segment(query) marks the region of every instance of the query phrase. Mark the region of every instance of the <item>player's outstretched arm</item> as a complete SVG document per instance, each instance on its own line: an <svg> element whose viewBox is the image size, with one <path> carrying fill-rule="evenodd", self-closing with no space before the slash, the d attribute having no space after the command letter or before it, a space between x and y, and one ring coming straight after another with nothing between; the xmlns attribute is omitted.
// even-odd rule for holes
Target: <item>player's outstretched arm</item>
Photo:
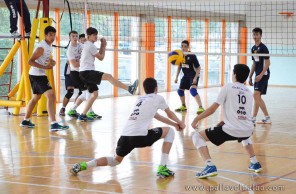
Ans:
<svg viewBox="0 0 296 194"><path fill-rule="evenodd" d="M173 122L173 121L157 113L156 113L154 117L156 119L162 122L175 127L176 129L176 130L180 131L184 129L185 128L181 128L181 127L177 122Z"/></svg>
<svg viewBox="0 0 296 194"><path fill-rule="evenodd" d="M181 129L184 129L186 127L184 123L185 122L183 122L176 116L174 112L171 111L170 108L166 108L168 109L165 109L166 115L167 113L168 118L174 121L179 125Z"/></svg>
<svg viewBox="0 0 296 194"><path fill-rule="evenodd" d="M199 121L211 115L216 111L219 106L219 104L215 102L216 103L214 103L207 109L202 113L200 115L196 116L194 120L193 120L191 125L195 130L197 127L197 125L198 121Z"/></svg>

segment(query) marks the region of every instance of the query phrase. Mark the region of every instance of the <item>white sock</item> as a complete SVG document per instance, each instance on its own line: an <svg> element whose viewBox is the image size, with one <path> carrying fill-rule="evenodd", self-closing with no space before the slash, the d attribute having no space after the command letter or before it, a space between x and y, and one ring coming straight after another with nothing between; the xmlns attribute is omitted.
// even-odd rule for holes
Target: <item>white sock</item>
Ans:
<svg viewBox="0 0 296 194"><path fill-rule="evenodd" d="M209 159L205 161L205 164L209 166L214 166L214 162L213 164L212 159Z"/></svg>
<svg viewBox="0 0 296 194"><path fill-rule="evenodd" d="M93 112L93 110L91 106L88 112Z"/></svg>
<svg viewBox="0 0 296 194"><path fill-rule="evenodd" d="M87 169L89 167L93 167L97 166L97 164L96 159L93 159L93 160L86 162L87 166Z"/></svg>
<svg viewBox="0 0 296 194"><path fill-rule="evenodd" d="M160 164L161 165L163 166L166 165L169 154L163 153L162 152Z"/></svg>
<svg viewBox="0 0 296 194"><path fill-rule="evenodd" d="M24 118L24 120L29 121L30 121L30 118Z"/></svg>
<svg viewBox="0 0 296 194"><path fill-rule="evenodd" d="M256 158L256 156L252 156L254 157L250 157L250 162L254 164L258 162Z"/></svg>
<svg viewBox="0 0 296 194"><path fill-rule="evenodd" d="M52 121L51 124L53 124L57 123L57 121Z"/></svg>
<svg viewBox="0 0 296 194"><path fill-rule="evenodd" d="M71 109L72 110L76 110L78 106L75 104L74 104Z"/></svg>

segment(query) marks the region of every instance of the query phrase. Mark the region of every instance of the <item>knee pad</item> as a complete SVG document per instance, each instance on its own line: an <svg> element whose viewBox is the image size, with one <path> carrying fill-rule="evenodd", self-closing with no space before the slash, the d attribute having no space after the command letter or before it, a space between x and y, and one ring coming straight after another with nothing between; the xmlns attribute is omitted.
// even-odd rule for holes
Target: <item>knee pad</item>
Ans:
<svg viewBox="0 0 296 194"><path fill-rule="evenodd" d="M195 88L191 88L190 90L190 94L194 97L197 95L198 95L197 89Z"/></svg>
<svg viewBox="0 0 296 194"><path fill-rule="evenodd" d="M87 100L86 99L86 90L85 90L81 92L83 93L81 94L80 94L78 98L83 101Z"/></svg>
<svg viewBox="0 0 296 194"><path fill-rule="evenodd" d="M200 132L195 132L192 137L192 140L194 145L198 150L201 146L202 147L208 146L206 144L206 142L203 137L198 133Z"/></svg>
<svg viewBox="0 0 296 194"><path fill-rule="evenodd" d="M107 162L108 164L106 165L114 167L115 166L121 163L114 159L116 158L113 157L105 157L107 158Z"/></svg>
<svg viewBox="0 0 296 194"><path fill-rule="evenodd" d="M180 97L183 97L184 95L184 90L178 89L177 92Z"/></svg>
<svg viewBox="0 0 296 194"><path fill-rule="evenodd" d="M248 139L244 140L241 142L243 146L246 146L252 144L252 141L250 137Z"/></svg>
<svg viewBox="0 0 296 194"><path fill-rule="evenodd" d="M171 128L169 128L169 130L167 134L164 138L164 142L168 142L172 143L174 141L175 133L173 129Z"/></svg>
<svg viewBox="0 0 296 194"><path fill-rule="evenodd" d="M66 95L64 96L68 99L70 99L72 96L74 92L74 89L68 89Z"/></svg>

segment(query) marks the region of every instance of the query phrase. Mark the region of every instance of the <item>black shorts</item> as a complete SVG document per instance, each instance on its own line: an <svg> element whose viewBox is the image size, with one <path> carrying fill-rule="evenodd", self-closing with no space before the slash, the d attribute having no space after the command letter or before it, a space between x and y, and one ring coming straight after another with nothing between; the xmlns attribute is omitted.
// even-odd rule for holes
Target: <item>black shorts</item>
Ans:
<svg viewBox="0 0 296 194"><path fill-rule="evenodd" d="M49 82L47 78L47 76L41 76L29 75L29 77L33 93L34 94L42 94L48 90L52 89L52 87L51 87Z"/></svg>
<svg viewBox="0 0 296 194"><path fill-rule="evenodd" d="M124 157L130 153L134 148L138 148L150 146L155 142L161 138L162 134L162 128L154 128L148 130L148 134L145 136L121 136L118 141L117 143L116 154L119 156Z"/></svg>
<svg viewBox="0 0 296 194"><path fill-rule="evenodd" d="M80 77L82 81L86 84L87 88L89 91L91 93L98 90L97 84L98 85L100 85L104 72L97 71L91 70L89 71L83 71L79 72Z"/></svg>
<svg viewBox="0 0 296 194"><path fill-rule="evenodd" d="M196 85L197 86L199 81L199 77L198 76L196 84L192 84L194 77L187 77L183 76L180 83L179 89L188 90L189 90L192 85Z"/></svg>
<svg viewBox="0 0 296 194"><path fill-rule="evenodd" d="M68 87L74 87L75 89L75 85L70 76L70 73L69 75L65 75L65 87L67 91Z"/></svg>
<svg viewBox="0 0 296 194"><path fill-rule="evenodd" d="M222 144L227 141L233 141L238 140L236 141L240 142L249 138L250 137L234 137L230 135L223 131L222 126L218 126L220 127L215 127L209 128L205 130L206 135L211 142L217 146L221 145Z"/></svg>
<svg viewBox="0 0 296 194"><path fill-rule="evenodd" d="M255 82L254 85L254 90L256 91L260 91L261 93L261 95L265 95L267 91L269 76L264 75L260 81L259 82Z"/></svg>
<svg viewBox="0 0 296 194"><path fill-rule="evenodd" d="M70 71L70 77L72 81L76 87L74 88L77 88L81 91L83 91L87 89L86 85L84 83L80 78L79 73L78 71Z"/></svg>

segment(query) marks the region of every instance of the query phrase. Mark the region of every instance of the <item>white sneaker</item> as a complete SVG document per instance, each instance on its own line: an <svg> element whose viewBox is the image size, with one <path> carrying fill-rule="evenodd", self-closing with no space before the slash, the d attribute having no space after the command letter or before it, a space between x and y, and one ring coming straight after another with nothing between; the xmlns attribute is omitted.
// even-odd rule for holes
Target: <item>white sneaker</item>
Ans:
<svg viewBox="0 0 296 194"><path fill-rule="evenodd" d="M25 37L30 37L31 32L27 32L26 34L25 32Z"/></svg>
<svg viewBox="0 0 296 194"><path fill-rule="evenodd" d="M263 120L256 122L259 124L271 124L272 123L270 117L269 116L264 119L261 119Z"/></svg>
<svg viewBox="0 0 296 194"><path fill-rule="evenodd" d="M20 37L20 34L16 31L15 31L11 33L11 36L14 37Z"/></svg>

